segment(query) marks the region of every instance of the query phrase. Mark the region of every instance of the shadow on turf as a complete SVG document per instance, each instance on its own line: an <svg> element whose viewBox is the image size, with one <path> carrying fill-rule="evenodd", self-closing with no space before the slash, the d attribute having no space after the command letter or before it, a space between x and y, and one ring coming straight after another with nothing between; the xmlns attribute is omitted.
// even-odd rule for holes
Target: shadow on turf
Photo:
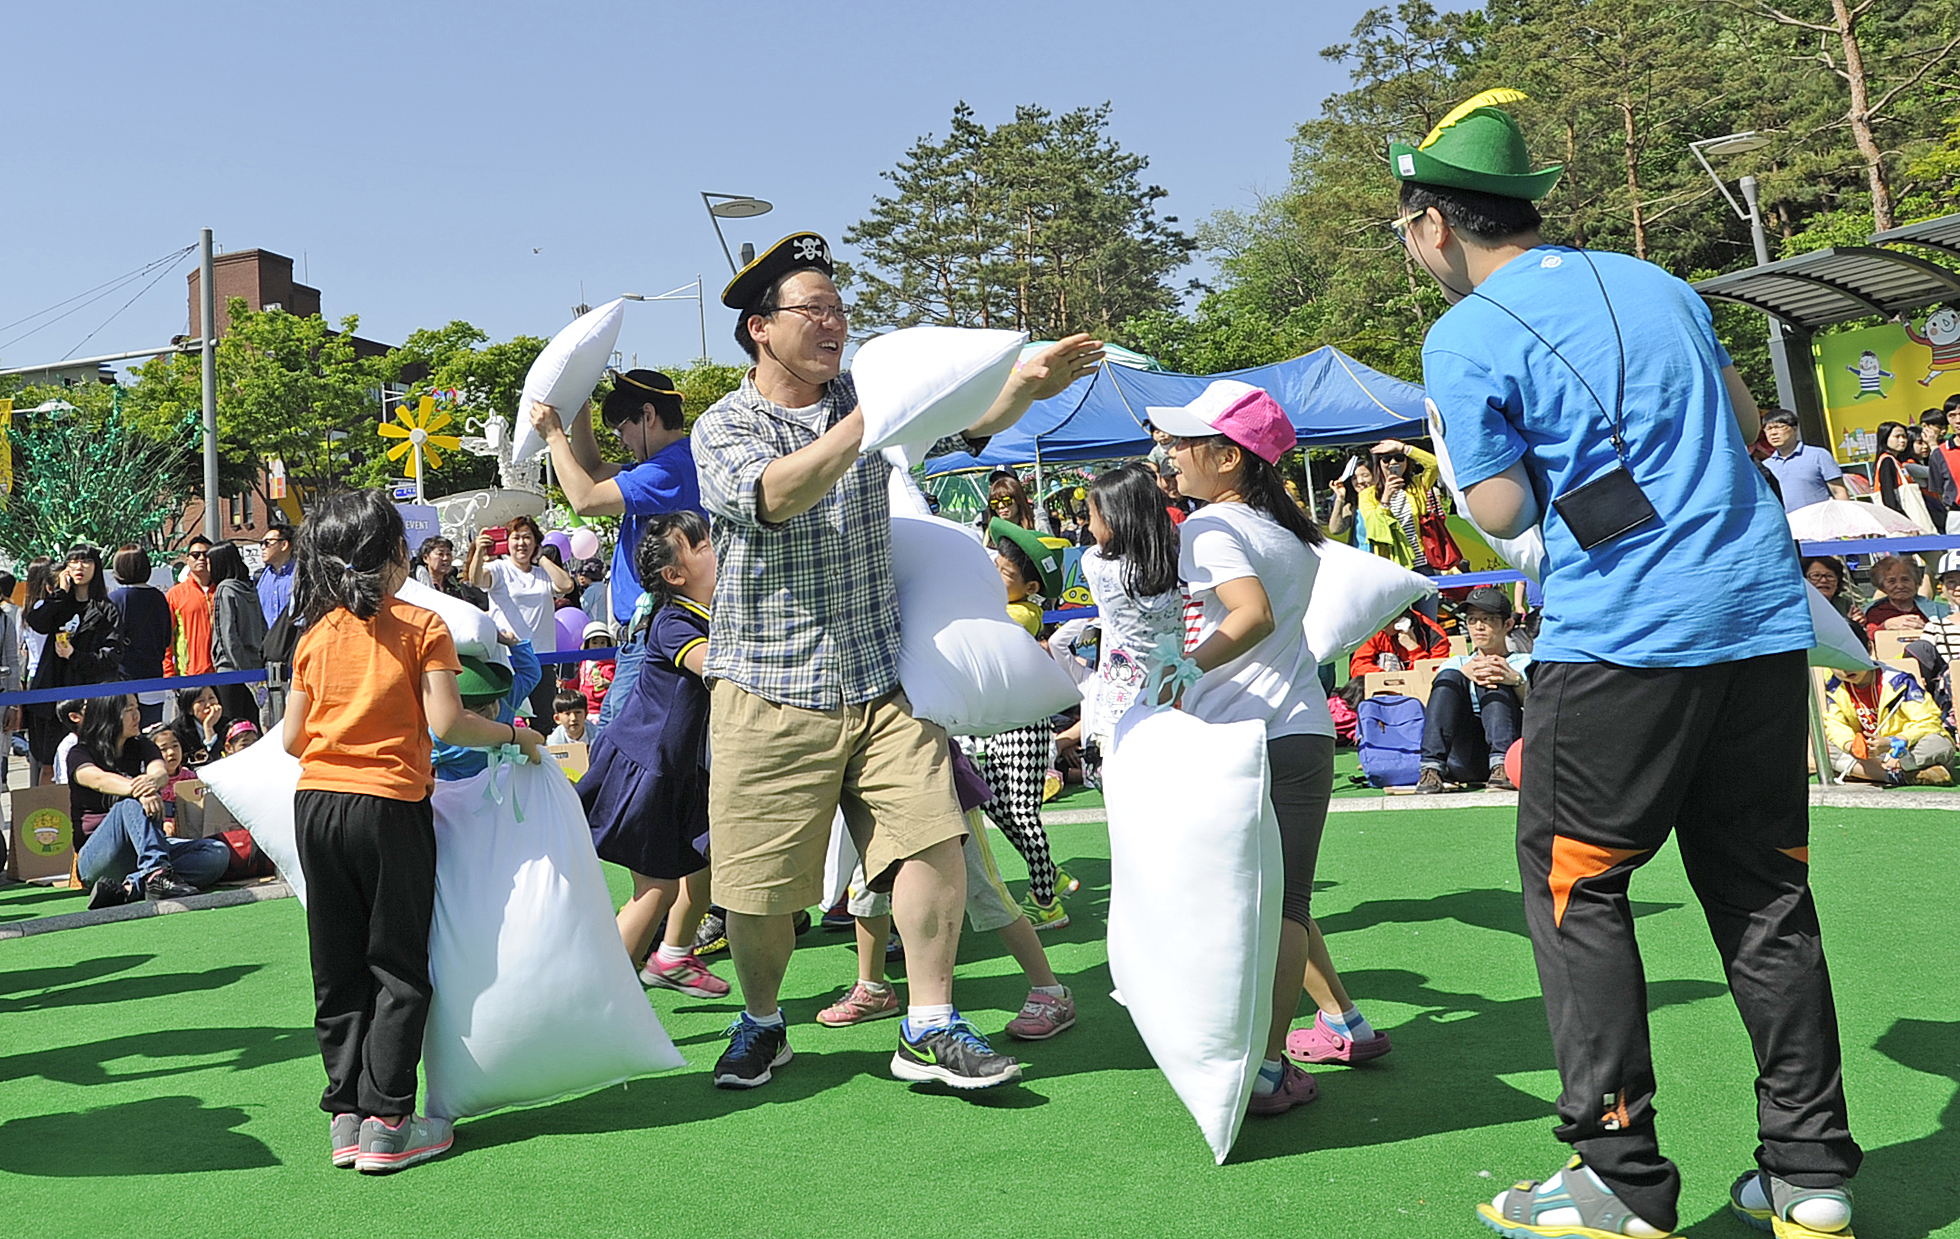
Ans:
<svg viewBox="0 0 1960 1239"><path fill-rule="evenodd" d="M1343 981L1356 995L1427 1009L1393 1029L1394 1054L1360 1068L1313 1068L1321 1099L1309 1108L1269 1119L1247 1119L1230 1160L1239 1163L1289 1156L1312 1149L1377 1145L1530 1120L1554 1120L1553 1106L1499 1077L1552 1069L1553 1059L1541 997L1500 1000L1433 988L1422 975L1403 970L1355 970L1343 973ZM1726 986L1710 981L1676 980L1649 984L1649 1009L1726 996Z"/></svg>
<svg viewBox="0 0 1960 1239"><path fill-rule="evenodd" d="M1496 888L1463 890L1426 899L1367 900L1347 911L1316 918L1317 924L1326 935L1364 930L1388 923L1401 924L1454 920L1464 925L1512 934L1521 938L1528 937L1520 892ZM1631 910L1636 919L1682 908L1679 902L1631 901Z"/></svg>
<svg viewBox="0 0 1960 1239"><path fill-rule="evenodd" d="M167 973L126 977L116 980L49 990L23 997L0 998L0 1015L69 1007L113 1003L213 990L228 986L262 969L260 964L229 965L200 972ZM36 970L45 972L62 970Z"/></svg>
<svg viewBox="0 0 1960 1239"><path fill-rule="evenodd" d="M1867 1151L1863 1165L1853 1184L1857 1230L1898 1239L1917 1239L1939 1233L1960 1220L1960 1184L1956 1184L1955 1167L1960 1165L1960 1090L1956 1090L1945 1106L1938 1129L1918 1139ZM1908 1019L1899 1019L1875 1044L1879 1052L1911 1070L1948 1078L1960 1085L1960 1023Z"/></svg>
<svg viewBox="0 0 1960 1239"><path fill-rule="evenodd" d="M178 1096L153 1098L80 1112L26 1117L0 1124L0 1171L43 1177L110 1177L262 1168L281 1164L261 1141L233 1130L249 1120L247 1112L235 1107L208 1107L197 1098Z"/></svg>
<svg viewBox="0 0 1960 1239"><path fill-rule="evenodd" d="M11 995L93 980L143 965L156 958L155 954L131 954L87 959L63 966L14 970L0 973L0 995Z"/></svg>
<svg viewBox="0 0 1960 1239"><path fill-rule="evenodd" d="M317 1043L310 1029L248 1027L179 1029L140 1033L77 1045L28 1050L0 1057L0 1082L37 1077L66 1084L89 1086L162 1078L226 1067L238 1072L318 1054ZM108 1065L143 1059L156 1060L186 1059L195 1061L111 1071Z"/></svg>

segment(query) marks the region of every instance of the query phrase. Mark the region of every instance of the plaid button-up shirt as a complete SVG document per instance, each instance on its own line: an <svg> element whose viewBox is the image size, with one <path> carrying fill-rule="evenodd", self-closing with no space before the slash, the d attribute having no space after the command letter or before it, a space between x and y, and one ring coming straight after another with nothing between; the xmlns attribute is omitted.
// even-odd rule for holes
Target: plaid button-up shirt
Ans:
<svg viewBox="0 0 1960 1239"><path fill-rule="evenodd" d="M858 404L852 377L844 372L827 385L823 400L807 422L760 395L751 376L702 415L692 431L703 505L711 515L718 569L704 679L725 679L776 704L823 711L874 700L898 686L899 618L890 551L889 464L881 454L863 455L816 505L782 523L764 522L757 513L757 487L764 468L777 459L811 444ZM954 436L936 443L927 456L978 449L984 443Z"/></svg>

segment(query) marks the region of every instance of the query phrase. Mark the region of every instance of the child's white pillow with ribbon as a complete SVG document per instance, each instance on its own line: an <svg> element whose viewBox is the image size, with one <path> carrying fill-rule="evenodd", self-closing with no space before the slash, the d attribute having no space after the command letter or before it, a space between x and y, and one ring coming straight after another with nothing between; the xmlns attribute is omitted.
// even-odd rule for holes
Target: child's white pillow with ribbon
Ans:
<svg viewBox="0 0 1960 1239"><path fill-rule="evenodd" d="M1353 650L1414 603L1438 590L1435 581L1373 554L1327 539L1313 549L1320 562L1304 618L1306 642L1317 662L1328 662Z"/></svg>
<svg viewBox="0 0 1960 1239"><path fill-rule="evenodd" d="M989 555L969 529L940 518L894 513L891 522L891 550L900 624L899 678L915 716L935 722L954 734L984 736L1033 723L1080 703L1080 695L1069 679L1024 627L1007 617L1005 586Z"/></svg>
<svg viewBox="0 0 1960 1239"><path fill-rule="evenodd" d="M1278 826L1268 795L1267 740L1263 722L1207 723L1188 713L1138 704L1120 720L1104 772L1111 866L1106 955L1112 982L1151 1055L1195 1121L1219 1164L1226 1160L1244 1118L1269 1035L1284 886L1284 864ZM1197 918L1166 917L1166 908L1204 907ZM1198 772L1192 777L1166 778L1166 771Z"/></svg>
<svg viewBox="0 0 1960 1239"><path fill-rule="evenodd" d="M567 425L598 384L616 343L622 321L623 300L616 299L577 318L554 336L527 373L518 406L511 459L515 465L527 462L545 450L545 443L529 423L529 408L535 401L552 407Z"/></svg>
<svg viewBox="0 0 1960 1239"><path fill-rule="evenodd" d="M865 342L856 353L850 368L866 424L861 451L868 453L898 446L922 449L977 422L990 409L1014 370L1027 334L1008 330L924 326L899 329Z"/></svg>

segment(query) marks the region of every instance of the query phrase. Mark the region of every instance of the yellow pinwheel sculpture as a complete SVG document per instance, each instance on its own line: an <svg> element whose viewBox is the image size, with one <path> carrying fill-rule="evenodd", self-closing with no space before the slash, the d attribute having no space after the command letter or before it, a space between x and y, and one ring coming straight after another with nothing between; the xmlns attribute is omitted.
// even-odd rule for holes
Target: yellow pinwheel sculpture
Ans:
<svg viewBox="0 0 1960 1239"><path fill-rule="evenodd" d="M457 435L437 433L453 422L449 413L437 410L433 396L424 395L412 414L406 405L397 408L394 422L382 422L377 431L384 437L403 440L387 450L387 459L399 461L408 456L406 464L408 475L416 480L418 502L422 501L425 470L440 469L443 451L455 452L461 448Z"/></svg>

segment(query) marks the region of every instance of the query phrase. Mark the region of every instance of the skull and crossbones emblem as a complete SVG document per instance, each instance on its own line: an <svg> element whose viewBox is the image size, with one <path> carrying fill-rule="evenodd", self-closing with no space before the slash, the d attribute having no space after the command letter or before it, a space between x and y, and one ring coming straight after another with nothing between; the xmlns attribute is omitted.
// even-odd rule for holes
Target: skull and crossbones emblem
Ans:
<svg viewBox="0 0 1960 1239"><path fill-rule="evenodd" d="M817 237L799 237L794 240L793 245L794 258L799 261L814 261L828 263L827 247L822 239Z"/></svg>

